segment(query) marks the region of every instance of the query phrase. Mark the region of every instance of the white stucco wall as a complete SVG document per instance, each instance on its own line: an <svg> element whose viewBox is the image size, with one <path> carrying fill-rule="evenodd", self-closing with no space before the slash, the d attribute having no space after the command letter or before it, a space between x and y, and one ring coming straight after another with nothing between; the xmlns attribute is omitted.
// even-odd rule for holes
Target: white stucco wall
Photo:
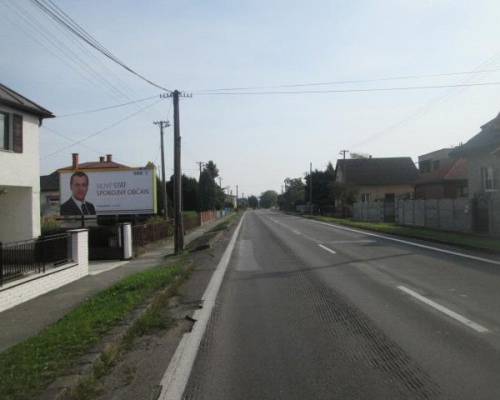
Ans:
<svg viewBox="0 0 500 400"><path fill-rule="evenodd" d="M40 235L40 195L39 178L40 174L39 161L39 118L4 106L0 106L0 112L15 113L23 116L23 153L0 150L0 191L5 193L0 195L0 241L11 241L29 239Z"/></svg>
<svg viewBox="0 0 500 400"><path fill-rule="evenodd" d="M11 282L0 287L0 312L8 309L58 288L88 275L89 271L88 256L88 230L75 230L71 231L72 237L71 248L72 262L52 270L48 270L46 274L42 274L35 276L29 276L24 279Z"/></svg>

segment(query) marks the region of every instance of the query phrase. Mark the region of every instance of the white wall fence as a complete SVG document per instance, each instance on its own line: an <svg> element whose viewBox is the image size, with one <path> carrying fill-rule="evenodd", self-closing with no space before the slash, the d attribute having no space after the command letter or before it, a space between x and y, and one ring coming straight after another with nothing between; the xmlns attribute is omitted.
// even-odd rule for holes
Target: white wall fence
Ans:
<svg viewBox="0 0 500 400"><path fill-rule="evenodd" d="M416 200L399 200L396 205L396 222L401 225L424 227L448 231L469 232L473 230L472 206L470 200L466 198L461 199L438 199Z"/></svg>
<svg viewBox="0 0 500 400"><path fill-rule="evenodd" d="M357 220L373 222L384 222L384 203L380 201L378 202L358 202L353 204L353 219Z"/></svg>
<svg viewBox="0 0 500 400"><path fill-rule="evenodd" d="M0 312L8 309L72 282L89 274L88 253L88 231L85 229L69 230L71 237L70 251L71 253L70 262L49 270L45 273L32 274L20 279L9 282L0 287Z"/></svg>
<svg viewBox="0 0 500 400"><path fill-rule="evenodd" d="M427 200L397 200L394 205L395 209L395 222L401 225L421 227L450 231L469 232L473 230L473 211L470 199L429 199ZM353 219L358 220L374 222L384 222L384 213L387 213L387 205L382 202L358 202L353 205Z"/></svg>

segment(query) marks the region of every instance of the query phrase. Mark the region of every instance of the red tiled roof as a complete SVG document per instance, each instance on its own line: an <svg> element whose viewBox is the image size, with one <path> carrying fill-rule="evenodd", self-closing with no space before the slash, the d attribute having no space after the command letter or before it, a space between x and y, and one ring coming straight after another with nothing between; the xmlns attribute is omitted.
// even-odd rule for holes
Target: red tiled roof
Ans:
<svg viewBox="0 0 500 400"><path fill-rule="evenodd" d="M129 169L132 167L112 161L110 162L103 162L97 161L95 162L91 162L79 163L77 170L84 169L98 169L119 168L123 169L124 168ZM73 170L73 166L67 166L69 167L60 168L59 171L64 170Z"/></svg>
<svg viewBox="0 0 500 400"><path fill-rule="evenodd" d="M468 162L465 158L460 158L454 163L452 167L449 171L445 176L444 179L447 180L467 180L468 178Z"/></svg>
<svg viewBox="0 0 500 400"><path fill-rule="evenodd" d="M457 160L449 159L447 160L441 160L441 167L433 171L424 173L420 173L418 178L416 184L422 184L440 182L444 180L467 180L467 163L465 159L459 159Z"/></svg>

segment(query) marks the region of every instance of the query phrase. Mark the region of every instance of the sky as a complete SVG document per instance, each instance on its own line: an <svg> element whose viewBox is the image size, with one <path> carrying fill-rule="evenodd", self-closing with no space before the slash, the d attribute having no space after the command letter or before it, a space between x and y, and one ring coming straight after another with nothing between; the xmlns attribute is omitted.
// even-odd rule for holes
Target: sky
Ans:
<svg viewBox="0 0 500 400"><path fill-rule="evenodd" d="M286 177L303 177L311 161L314 168L323 169L329 161L335 164L341 149L383 157L407 156L412 157L465 142L500 111L500 85L459 88L349 92L357 89L453 85L467 83L500 82L500 3L496 1L409 0L311 1L220 1L52 0L121 60L159 85L194 95L180 101L183 173L198 177L197 161L213 160L219 168L223 185L250 196L271 189L280 191ZM40 165L43 175L70 164L72 152L78 152L82 161L98 160L99 155L112 154L115 160L135 167L160 162L159 131L153 120L172 120L171 99L160 99L161 91L127 72L54 23L29 0L0 0L0 13L4 17L0 29L0 82L52 111L58 117L44 121L41 131ZM419 76L414 78L275 89L279 91L344 90L348 92L268 94L207 94L206 89L256 87L322 82L371 80L405 76ZM166 153L167 175L173 172L173 130L166 129ZM68 116L64 115L119 104L148 97L152 99L100 112ZM463 72L486 71L460 75L425 77L420 76Z"/></svg>

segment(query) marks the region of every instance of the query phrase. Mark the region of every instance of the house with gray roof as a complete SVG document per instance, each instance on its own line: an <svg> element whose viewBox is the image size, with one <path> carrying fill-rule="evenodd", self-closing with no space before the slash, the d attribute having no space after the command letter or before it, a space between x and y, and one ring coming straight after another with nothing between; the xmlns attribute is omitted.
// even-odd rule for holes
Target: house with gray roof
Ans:
<svg viewBox="0 0 500 400"><path fill-rule="evenodd" d="M50 111L4 85L0 84L0 225L0 242L9 242L34 238L40 235L40 208L39 189L40 185L39 176L39 128L44 118L53 118L54 116Z"/></svg>
<svg viewBox="0 0 500 400"><path fill-rule="evenodd" d="M335 173L335 181L352 189L356 192L355 201L360 202L387 201L393 202L399 198L409 198L413 196L415 182L418 176L418 171L414 163L410 157L393 157L389 158L369 158L343 159L337 161Z"/></svg>

